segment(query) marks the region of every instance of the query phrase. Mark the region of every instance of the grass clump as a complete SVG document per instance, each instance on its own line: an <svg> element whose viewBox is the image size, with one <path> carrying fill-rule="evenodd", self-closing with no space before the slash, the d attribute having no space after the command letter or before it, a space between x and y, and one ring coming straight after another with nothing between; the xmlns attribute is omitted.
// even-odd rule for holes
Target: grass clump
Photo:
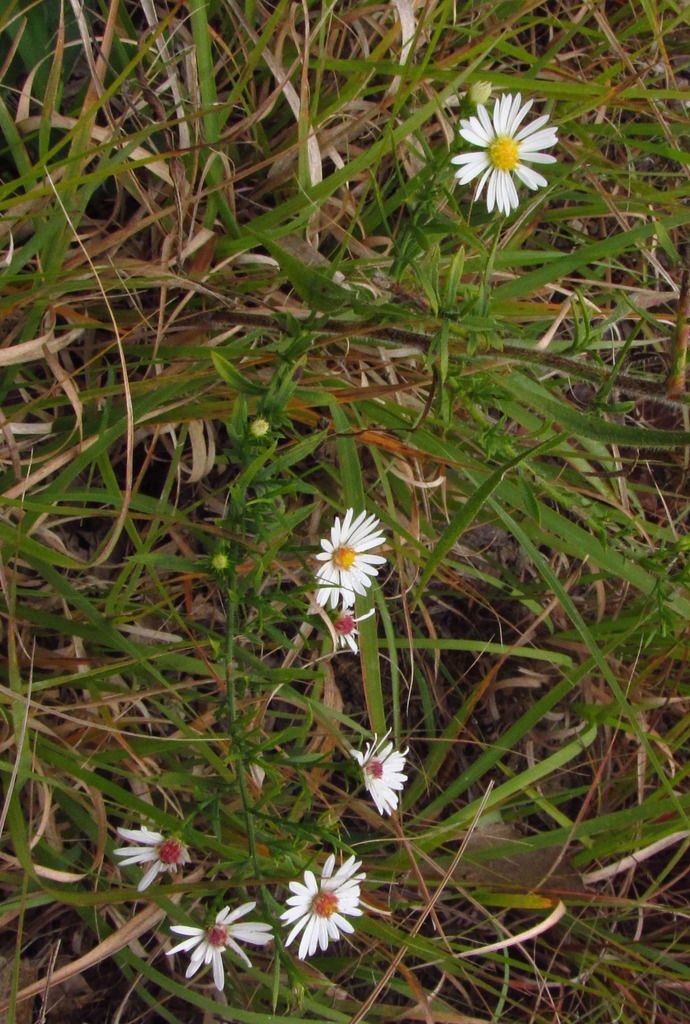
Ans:
<svg viewBox="0 0 690 1024"><path fill-rule="evenodd" d="M0 1006L8 1021L270 1021L607 1022L682 1024L688 1017L688 776L687 353L687 9L664 0L628 5L272 3L31 5L19 0L0 15L0 286L3 460L0 475L3 631ZM451 158L472 149L460 126L518 91L559 131L544 187L518 185L518 206L504 216L454 179ZM345 591L370 554L386 560L353 601L317 601L320 541ZM377 542L346 534L346 510L380 520Z"/></svg>

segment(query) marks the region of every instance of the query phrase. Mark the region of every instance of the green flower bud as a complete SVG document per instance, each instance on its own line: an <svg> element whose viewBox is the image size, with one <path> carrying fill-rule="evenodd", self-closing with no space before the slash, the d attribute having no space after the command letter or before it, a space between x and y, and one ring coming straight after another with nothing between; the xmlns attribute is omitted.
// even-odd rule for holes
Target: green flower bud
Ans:
<svg viewBox="0 0 690 1024"><path fill-rule="evenodd" d="M484 81L479 81L471 84L469 91L469 96L470 102L476 106L481 105L485 106L491 97L492 89L491 83Z"/></svg>
<svg viewBox="0 0 690 1024"><path fill-rule="evenodd" d="M218 551L213 556L211 560L211 564L214 571L219 572L225 572L229 568L230 562L227 554L223 551Z"/></svg>
<svg viewBox="0 0 690 1024"><path fill-rule="evenodd" d="M270 429L270 425L268 421L262 417L258 417L250 422L249 429L250 433L255 439L259 439L265 436Z"/></svg>

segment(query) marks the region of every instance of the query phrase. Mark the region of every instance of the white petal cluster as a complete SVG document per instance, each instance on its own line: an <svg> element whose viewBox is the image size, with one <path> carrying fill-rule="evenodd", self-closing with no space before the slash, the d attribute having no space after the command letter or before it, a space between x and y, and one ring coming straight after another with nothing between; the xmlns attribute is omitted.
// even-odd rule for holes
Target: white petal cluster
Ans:
<svg viewBox="0 0 690 1024"><path fill-rule="evenodd" d="M367 745L364 752L352 750L351 755L358 763L362 770L365 787L370 794L380 815L390 815L398 806L398 793L403 790L407 777L403 772L407 750L396 751L392 742L387 742L390 733L386 733L381 740L375 735L373 742Z"/></svg>
<svg viewBox="0 0 690 1024"><path fill-rule="evenodd" d="M531 100L522 105L521 93L512 96L507 93L496 100L492 119L483 104L477 107L477 115L461 121L460 134L464 140L480 148L479 152L466 153L453 157L451 162L460 166L455 175L460 184L466 184L481 175L474 197L478 199L487 185L487 208L490 213L494 207L506 215L519 206L518 195L513 178L513 174L532 190L546 186L547 179L526 164L531 163L555 163L557 158L542 151L557 143L557 128L545 127L549 119L548 115L542 115L525 127L519 128L533 104Z"/></svg>
<svg viewBox="0 0 690 1024"><path fill-rule="evenodd" d="M352 856L333 874L335 857L332 853L325 862L319 883L311 869L304 872L304 883L293 881L288 885L293 895L287 899L288 908L280 917L286 926L293 925L286 940L286 947L303 931L297 956L302 959L313 955L318 947L323 951L327 949L329 942L339 940L341 933L351 934L355 929L346 917L361 916L360 901L360 882L366 878L365 873L356 873L362 864Z"/></svg>
<svg viewBox="0 0 690 1024"><path fill-rule="evenodd" d="M137 885L138 891L144 891L161 872L175 872L179 866L189 863L191 858L185 845L177 839L164 837L161 833L142 828L133 830L118 827L117 832L122 839L142 845L136 846L121 847L114 850L114 855L120 858L120 867L136 864L150 865Z"/></svg>
<svg viewBox="0 0 690 1024"><path fill-rule="evenodd" d="M385 563L386 558L368 552L384 543L385 538L379 529L380 521L376 516L362 512L354 518L354 509L348 508L342 521L337 516L329 538L321 541L322 551L315 558L322 563L316 574L319 587L315 597L319 605L336 608L340 602L344 609L354 606L355 595L364 595L371 584L372 578L378 574L378 566Z"/></svg>
<svg viewBox="0 0 690 1024"><path fill-rule="evenodd" d="M181 925L172 926L171 931L187 937L168 951L166 955L172 955L178 952L191 952L190 961L185 973L186 978L192 977L203 964L212 964L213 977L216 988L222 992L224 985L224 967L222 957L223 952L229 948L250 968L251 962L239 945L236 940L256 945L264 945L272 940L272 930L270 925L260 922L235 923L255 908L256 902L248 902L231 912L227 906L217 914L213 925L206 929L197 927Z"/></svg>

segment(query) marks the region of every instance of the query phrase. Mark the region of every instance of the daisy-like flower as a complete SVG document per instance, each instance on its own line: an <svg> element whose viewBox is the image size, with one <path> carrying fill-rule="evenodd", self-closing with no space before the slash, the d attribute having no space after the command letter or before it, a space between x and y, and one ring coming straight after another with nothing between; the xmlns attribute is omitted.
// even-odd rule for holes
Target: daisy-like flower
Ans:
<svg viewBox="0 0 690 1024"><path fill-rule="evenodd" d="M338 638L338 649L348 647L352 653L357 654L358 650L357 636L359 632L357 628L358 624L373 615L375 610L373 608L364 615L357 618L353 615L350 609L344 608L333 622L333 626Z"/></svg>
<svg viewBox="0 0 690 1024"><path fill-rule="evenodd" d="M398 792L403 790L407 777L403 772L407 750L396 751L392 742L387 742L390 731L380 741L375 734L373 743L367 744L364 752L352 750L351 755L359 764L363 773L365 786L372 798L378 811L382 815L389 814L398 807Z"/></svg>
<svg viewBox="0 0 690 1024"><path fill-rule="evenodd" d="M179 866L189 863L191 858L185 845L179 840L173 837L166 838L160 833L144 828L134 830L118 828L117 833L121 838L142 845L117 848L113 851L115 855L121 858L120 867L136 864L149 864L148 868L140 880L137 887L138 891L143 891L155 880L160 872L175 872Z"/></svg>
<svg viewBox="0 0 690 1024"><path fill-rule="evenodd" d="M512 96L507 93L496 100L492 121L485 106L479 104L476 116L461 120L460 134L468 143L481 147L481 151L454 156L450 162L462 166L454 173L460 184L466 184L481 174L475 195L478 200L487 182L487 208L490 213L495 206L506 215L520 204L512 174L532 190L546 186L547 180L525 163L555 163L557 158L541 151L557 144L557 128L545 126L549 120L548 115L542 115L530 124L520 129L521 124L532 106L531 100L522 105L521 93Z"/></svg>
<svg viewBox="0 0 690 1024"><path fill-rule="evenodd" d="M384 542L385 538L379 529L380 521L375 515L367 516L364 511L354 518L354 510L350 507L341 522L337 516L331 531L330 540L321 540L322 551L315 558L322 563L315 576L321 585L315 594L318 605L326 606L330 600L330 606L335 609L341 599L344 610L354 605L356 594L363 595L371 584L371 578L379 573L377 566L386 562L383 556L366 553Z"/></svg>
<svg viewBox="0 0 690 1024"><path fill-rule="evenodd" d="M342 933L352 934L355 927L347 920L347 916L361 916L363 912L359 909L360 897L360 882L366 878L365 873L356 873L361 864L352 856L333 874L336 858L332 853L325 862L319 884L312 870L305 870L304 884L295 881L290 883L289 887L293 895L287 899L288 909L280 915L286 926L293 925L284 945L289 945L299 933L303 932L298 953L300 959L313 955L318 946L322 951L326 950L330 940L337 941Z"/></svg>
<svg viewBox="0 0 690 1024"><path fill-rule="evenodd" d="M172 931L188 937L167 952L168 956L181 952L191 951L190 961L185 973L185 978L191 978L202 964L212 963L213 977L216 988L222 992L224 985L224 968L222 956L225 949L230 948L247 966L252 967L251 962L235 940L257 945L264 945L272 940L272 930L270 925L260 922L235 923L255 908L256 902L248 902L231 912L227 906L217 914L213 925L206 929L192 926L178 925L171 926Z"/></svg>

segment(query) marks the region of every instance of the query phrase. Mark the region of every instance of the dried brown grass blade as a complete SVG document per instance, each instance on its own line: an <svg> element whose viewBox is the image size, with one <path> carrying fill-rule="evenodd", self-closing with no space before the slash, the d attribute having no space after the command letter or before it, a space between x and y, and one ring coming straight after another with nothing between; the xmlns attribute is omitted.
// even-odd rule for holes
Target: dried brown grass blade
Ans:
<svg viewBox="0 0 690 1024"><path fill-rule="evenodd" d="M153 904L138 914L129 922L83 956L57 970L49 977L44 978L22 989L17 995L16 1002L20 1003L40 993L45 993L55 986L85 971L118 952L145 932L156 926L165 916L165 912ZM8 1009L8 1003L0 1005L0 1014Z"/></svg>
<svg viewBox="0 0 690 1024"><path fill-rule="evenodd" d="M50 975L22 989L17 995L16 1002L20 1003L40 993L45 993L55 986L79 974L106 959L136 940L147 931L155 927L166 916L165 911L154 905L150 905L134 916L130 921L77 960L65 965ZM199 868L185 877L185 883L191 884L199 881L203 876L203 869ZM180 891L169 896L177 904L184 894ZM0 1005L0 1014L8 1009L8 1004L4 1003Z"/></svg>
<svg viewBox="0 0 690 1024"><path fill-rule="evenodd" d="M527 941L540 935L555 925L566 913L566 905L560 900L555 908L547 918L536 925L514 936L510 936L502 940L458 954L461 959L484 955L496 951L502 950Z"/></svg>

